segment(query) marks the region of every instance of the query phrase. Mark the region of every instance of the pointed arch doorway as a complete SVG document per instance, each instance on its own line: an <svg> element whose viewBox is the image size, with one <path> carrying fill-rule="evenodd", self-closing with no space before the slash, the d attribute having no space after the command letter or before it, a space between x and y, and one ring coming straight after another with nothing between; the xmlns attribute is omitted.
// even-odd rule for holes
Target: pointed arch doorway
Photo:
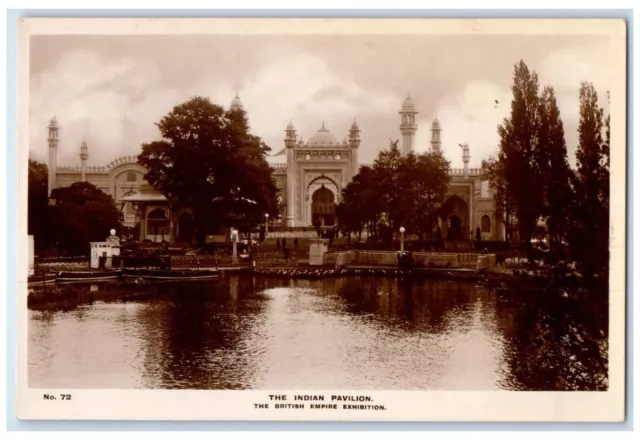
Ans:
<svg viewBox="0 0 640 440"><path fill-rule="evenodd" d="M335 214L336 202L334 193L323 185L312 194L311 212L312 214L312 224L322 226L333 226L335 223Z"/></svg>
<svg viewBox="0 0 640 440"><path fill-rule="evenodd" d="M449 219L449 228L447 236L450 240L459 240L463 238L462 229L462 220L456 215L452 215Z"/></svg>

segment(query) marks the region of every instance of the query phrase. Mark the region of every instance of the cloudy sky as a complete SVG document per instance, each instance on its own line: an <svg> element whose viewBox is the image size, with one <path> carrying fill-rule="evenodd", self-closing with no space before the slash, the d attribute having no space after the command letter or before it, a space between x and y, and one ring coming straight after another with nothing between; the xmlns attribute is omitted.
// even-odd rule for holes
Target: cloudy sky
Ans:
<svg viewBox="0 0 640 440"><path fill-rule="evenodd" d="M571 157L576 149L579 87L582 80L592 81L600 93L602 105L606 105L605 93L609 86L609 42L602 36L424 36L223 36L194 37L40 36L32 38L31 54L30 157L46 162L48 120L55 114L62 128L58 165L79 165L79 147L84 137L89 145L89 165L102 165L120 156L139 154L141 144L158 138L156 122L178 104L196 95L209 96L215 103L228 107L237 90L248 113L253 133L264 138L274 154L283 148L284 129L290 118L306 141L323 123L342 141L354 117L362 129L361 163L371 163L379 150L389 145L389 138L400 139L398 111L404 98L410 93L419 111L415 147L418 152L428 149L430 123L437 115L442 125L443 150L454 167L462 166L459 143L467 142L471 149L471 166L478 166L481 160L494 153L498 144L497 126L509 112L513 66L520 58L539 74L541 84L555 87Z"/></svg>

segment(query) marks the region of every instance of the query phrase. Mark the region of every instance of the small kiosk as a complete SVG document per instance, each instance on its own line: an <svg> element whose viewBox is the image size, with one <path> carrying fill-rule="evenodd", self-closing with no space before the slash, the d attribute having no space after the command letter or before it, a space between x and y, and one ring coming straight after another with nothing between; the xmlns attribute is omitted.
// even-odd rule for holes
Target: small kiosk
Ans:
<svg viewBox="0 0 640 440"><path fill-rule="evenodd" d="M120 239L116 236L116 232L113 228L110 232L112 234L103 242L90 242L91 249L90 268L93 269L104 269L117 268L119 267L120 253Z"/></svg>
<svg viewBox="0 0 640 440"><path fill-rule="evenodd" d="M322 266L324 263L324 257L328 250L328 239L313 239L309 241L310 250L309 251L309 266Z"/></svg>

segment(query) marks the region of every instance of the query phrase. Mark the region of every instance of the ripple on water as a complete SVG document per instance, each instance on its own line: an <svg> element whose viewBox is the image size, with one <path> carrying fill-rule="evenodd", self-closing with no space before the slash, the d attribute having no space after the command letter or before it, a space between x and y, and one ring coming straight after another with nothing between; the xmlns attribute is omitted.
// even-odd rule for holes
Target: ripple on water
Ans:
<svg viewBox="0 0 640 440"><path fill-rule="evenodd" d="M154 297L130 302L97 302L66 312L30 312L29 333L29 382L31 386L73 388L281 389L473 389L518 389L523 379L517 373L520 364L516 342L525 329L506 316L496 298L486 291L478 291L471 284L428 280L412 283L376 278L281 281L236 277L226 277L205 287L171 286Z"/></svg>

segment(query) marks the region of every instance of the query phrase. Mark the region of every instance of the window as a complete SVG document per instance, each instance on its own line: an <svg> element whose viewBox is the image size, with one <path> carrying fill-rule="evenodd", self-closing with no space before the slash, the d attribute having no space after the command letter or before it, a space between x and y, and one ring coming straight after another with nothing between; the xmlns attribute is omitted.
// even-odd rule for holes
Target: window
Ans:
<svg viewBox="0 0 640 440"><path fill-rule="evenodd" d="M128 182L133 182L137 181L137 173L134 172L134 171L130 171L127 173L126 180Z"/></svg>
<svg viewBox="0 0 640 440"><path fill-rule="evenodd" d="M484 233L490 233L491 231L491 223L490 218L488 215L484 215L481 219L481 231Z"/></svg>

